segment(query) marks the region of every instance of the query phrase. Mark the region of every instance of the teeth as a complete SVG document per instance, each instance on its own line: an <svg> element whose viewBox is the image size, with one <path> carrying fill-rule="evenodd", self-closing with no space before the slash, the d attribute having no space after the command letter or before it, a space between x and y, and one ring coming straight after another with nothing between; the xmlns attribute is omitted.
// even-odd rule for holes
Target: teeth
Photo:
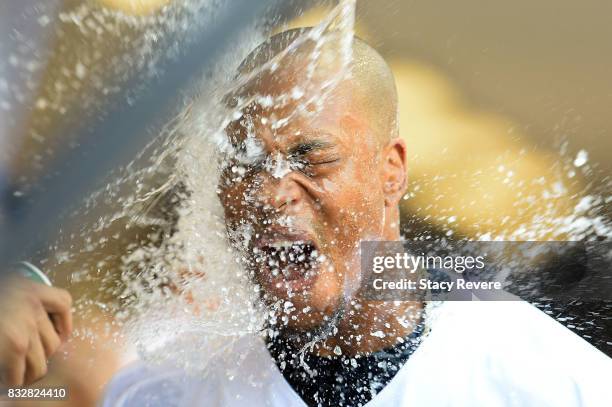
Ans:
<svg viewBox="0 0 612 407"><path fill-rule="evenodd" d="M289 249L295 246L302 245L306 243L302 241L277 241L270 244L270 247L278 250Z"/></svg>
<svg viewBox="0 0 612 407"><path fill-rule="evenodd" d="M301 241L279 240L259 248L256 254L256 263L263 263L267 265L273 277L283 276L288 280L292 280L298 278L309 277L313 276L316 271L313 267L317 260L318 254L313 245L307 241Z"/></svg>

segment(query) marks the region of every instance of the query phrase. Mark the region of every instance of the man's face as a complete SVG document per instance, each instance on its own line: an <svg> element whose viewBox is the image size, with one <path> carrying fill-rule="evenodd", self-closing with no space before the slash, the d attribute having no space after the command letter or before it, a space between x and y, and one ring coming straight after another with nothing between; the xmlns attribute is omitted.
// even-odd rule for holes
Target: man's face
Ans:
<svg viewBox="0 0 612 407"><path fill-rule="evenodd" d="M360 240L380 237L384 221L384 197L381 181L377 142L368 125L351 107L349 88L335 92L318 112L297 114L298 101L278 108L252 104L243 111L243 116L229 125L227 131L231 141L243 153L249 152L249 159L227 161L220 184L220 198L224 208L229 235L236 246L241 246L247 268L251 271L255 282L261 287L264 300L270 305L281 300L281 309L290 311L285 321L290 329L305 331L320 327L344 306L346 295L359 287L358 245ZM274 123L290 115L290 120L276 130Z"/></svg>

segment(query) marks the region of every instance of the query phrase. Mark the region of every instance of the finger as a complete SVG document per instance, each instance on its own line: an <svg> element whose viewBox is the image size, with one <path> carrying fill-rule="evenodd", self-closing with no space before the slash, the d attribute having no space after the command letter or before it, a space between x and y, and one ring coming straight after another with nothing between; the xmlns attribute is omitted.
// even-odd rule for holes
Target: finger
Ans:
<svg viewBox="0 0 612 407"><path fill-rule="evenodd" d="M187 303L191 305L195 302L194 301L193 295L191 290L187 290L189 291L184 292L184 297Z"/></svg>
<svg viewBox="0 0 612 407"><path fill-rule="evenodd" d="M183 279L187 279L191 277L195 277L198 279L203 279L206 277L206 273L197 267L193 267L191 264L188 266L186 266L179 269L178 275L182 277Z"/></svg>
<svg viewBox="0 0 612 407"><path fill-rule="evenodd" d="M38 332L34 332L30 338L30 347L27 355L26 356L26 368L24 384L28 385L43 377L47 371L47 363L43 347Z"/></svg>
<svg viewBox="0 0 612 407"><path fill-rule="evenodd" d="M14 386L23 386L26 367L26 351L22 352L14 351L7 352L5 363L2 370L2 379L4 384L9 387Z"/></svg>
<svg viewBox="0 0 612 407"><path fill-rule="evenodd" d="M219 298L215 297L215 298L208 299L204 301L204 304L209 311L215 311L220 307L221 301Z"/></svg>
<svg viewBox="0 0 612 407"><path fill-rule="evenodd" d="M6 386L10 387L15 386L19 386L23 385L24 381L25 372L26 364L25 357L15 354L11 355L7 358L7 365L4 369L2 376L2 381Z"/></svg>
<svg viewBox="0 0 612 407"><path fill-rule="evenodd" d="M72 299L69 293L65 290L41 285L37 285L37 293L46 311L53 315L52 319L57 331L64 340L68 339L72 330L72 316L71 311Z"/></svg>
<svg viewBox="0 0 612 407"><path fill-rule="evenodd" d="M72 299L70 295L66 290L41 284L35 284L33 285L35 293L45 307L46 310L53 313L58 312L62 312L70 308L72 304Z"/></svg>
<svg viewBox="0 0 612 407"><path fill-rule="evenodd" d="M38 329L39 334L45 354L47 360L54 354L61 344L61 339L56 331L54 325L50 319L49 314L48 316L45 312L44 315L39 316L37 323Z"/></svg>

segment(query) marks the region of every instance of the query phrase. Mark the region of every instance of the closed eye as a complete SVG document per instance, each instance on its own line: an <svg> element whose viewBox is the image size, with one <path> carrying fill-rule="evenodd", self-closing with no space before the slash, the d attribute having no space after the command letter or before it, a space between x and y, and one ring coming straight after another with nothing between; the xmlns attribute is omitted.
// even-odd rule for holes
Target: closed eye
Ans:
<svg viewBox="0 0 612 407"><path fill-rule="evenodd" d="M304 158L293 160L293 169L301 172L308 177L312 177L316 175L315 168L320 168L323 172L326 165L330 165L340 161L340 158L330 158L314 160L311 160Z"/></svg>
<svg viewBox="0 0 612 407"><path fill-rule="evenodd" d="M339 161L341 159L337 158L333 158L335 159L319 160L308 160L309 164L312 165L318 165L331 164Z"/></svg>
<svg viewBox="0 0 612 407"><path fill-rule="evenodd" d="M337 155L335 153L335 146L331 143L327 141L315 139L300 143L290 149L289 152L288 157L290 161L296 163L296 167L300 166L305 167L332 164L338 161Z"/></svg>

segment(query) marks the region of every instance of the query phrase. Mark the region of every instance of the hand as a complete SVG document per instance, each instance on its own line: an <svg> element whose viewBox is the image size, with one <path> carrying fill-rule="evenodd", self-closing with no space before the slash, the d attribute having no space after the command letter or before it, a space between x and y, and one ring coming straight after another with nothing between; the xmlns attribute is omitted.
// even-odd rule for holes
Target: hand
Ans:
<svg viewBox="0 0 612 407"><path fill-rule="evenodd" d="M47 371L47 361L69 337L72 330L71 297L67 291L33 282L21 277L8 279L0 280L0 383L6 386L20 386L30 384L43 377Z"/></svg>
<svg viewBox="0 0 612 407"><path fill-rule="evenodd" d="M202 299L194 295L192 288L195 286L197 292L197 284L207 280L207 276L205 272L201 270L204 264L204 260L202 256L198 256L197 261L179 269L178 274L179 285L171 284L171 290L184 298L186 303L190 305L195 316L200 316L202 312L201 305L208 311L212 312L217 310L219 308L221 301L220 297Z"/></svg>

